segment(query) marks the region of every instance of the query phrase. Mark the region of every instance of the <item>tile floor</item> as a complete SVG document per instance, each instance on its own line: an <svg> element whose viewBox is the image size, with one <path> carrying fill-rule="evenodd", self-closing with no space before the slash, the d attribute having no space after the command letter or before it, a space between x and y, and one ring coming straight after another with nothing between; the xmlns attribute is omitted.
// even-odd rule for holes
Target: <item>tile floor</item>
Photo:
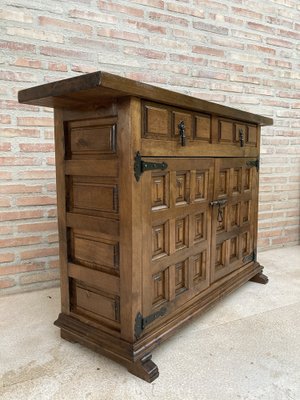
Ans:
<svg viewBox="0 0 300 400"><path fill-rule="evenodd" d="M160 369L160 377L151 384L145 382L128 373L125 368L77 344L72 344L59 338L59 329L52 324L59 312L60 293L56 288L4 297L0 297L0 400L116 400L146 400L150 399L169 400L300 400L300 246L273 250L259 254L259 261L263 264L270 280L267 286L249 282L183 329L153 352L153 359Z"/></svg>

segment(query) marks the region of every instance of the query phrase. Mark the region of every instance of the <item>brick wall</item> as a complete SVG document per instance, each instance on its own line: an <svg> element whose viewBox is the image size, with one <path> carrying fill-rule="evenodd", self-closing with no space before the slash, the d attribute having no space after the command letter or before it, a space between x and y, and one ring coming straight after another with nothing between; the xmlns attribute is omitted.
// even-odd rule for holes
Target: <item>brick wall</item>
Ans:
<svg viewBox="0 0 300 400"><path fill-rule="evenodd" d="M0 102L0 295L58 284L58 254L55 195L52 110L17 104L17 90L35 85L101 69L198 97L274 118L274 126L262 129L262 156L259 223L259 249L298 244L299 240L300 137L299 133L300 123L300 5L298 0L235 0L219 1L197 0L120 0L104 1L88 0L43 2L36 0L2 0L0 14Z"/></svg>

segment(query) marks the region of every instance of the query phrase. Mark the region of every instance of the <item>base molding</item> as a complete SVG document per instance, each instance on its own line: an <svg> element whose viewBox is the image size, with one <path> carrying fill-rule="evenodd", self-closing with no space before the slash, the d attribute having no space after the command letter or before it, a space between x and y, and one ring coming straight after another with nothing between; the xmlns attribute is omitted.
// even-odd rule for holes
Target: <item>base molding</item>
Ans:
<svg viewBox="0 0 300 400"><path fill-rule="evenodd" d="M239 272L234 275L234 278L229 278L222 286L222 292L217 288L204 296L199 295L183 309L175 314L170 316L159 325L154 323L150 330L144 332L141 338L137 340L134 344L129 343L118 337L113 337L108 333L81 321L74 316L61 313L54 324L61 328L61 337L71 342L75 342L83 345L113 360L126 367L129 372L148 382L154 381L159 375L158 367L152 360L151 352L162 342L166 340L175 333L189 321L196 317L210 308L219 301L226 295L230 293L250 280L261 283L267 283L268 278L262 274L263 267L257 262L245 267Z"/></svg>

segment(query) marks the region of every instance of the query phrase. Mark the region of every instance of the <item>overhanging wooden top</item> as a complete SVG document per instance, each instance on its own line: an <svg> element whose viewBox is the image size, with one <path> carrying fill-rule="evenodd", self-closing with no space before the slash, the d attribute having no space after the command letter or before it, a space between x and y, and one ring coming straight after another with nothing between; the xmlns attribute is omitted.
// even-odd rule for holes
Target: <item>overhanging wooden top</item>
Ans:
<svg viewBox="0 0 300 400"><path fill-rule="evenodd" d="M27 89L21 90L18 95L19 102L34 105L55 108L80 108L93 105L102 104L110 99L115 99L126 96L133 96L145 99L202 112L210 113L263 125L273 125L273 119L244 111L221 105L147 84L105 72L96 72L41 85Z"/></svg>

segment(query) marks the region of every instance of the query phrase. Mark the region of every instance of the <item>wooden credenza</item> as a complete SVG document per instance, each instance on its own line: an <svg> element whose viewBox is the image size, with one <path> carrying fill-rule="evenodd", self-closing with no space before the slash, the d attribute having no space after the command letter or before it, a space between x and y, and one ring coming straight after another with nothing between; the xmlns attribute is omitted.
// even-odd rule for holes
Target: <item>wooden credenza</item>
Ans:
<svg viewBox="0 0 300 400"><path fill-rule="evenodd" d="M55 324L60 327L62 338L83 344L125 365L130 372L150 382L158 377L158 369L151 359L151 351L190 319L201 313L224 296L249 280L266 284L267 278L262 273L263 268L256 260L260 126L272 124L272 119L212 103L102 72L98 72L19 91L19 102L54 108L58 211L61 281L62 311Z"/></svg>

